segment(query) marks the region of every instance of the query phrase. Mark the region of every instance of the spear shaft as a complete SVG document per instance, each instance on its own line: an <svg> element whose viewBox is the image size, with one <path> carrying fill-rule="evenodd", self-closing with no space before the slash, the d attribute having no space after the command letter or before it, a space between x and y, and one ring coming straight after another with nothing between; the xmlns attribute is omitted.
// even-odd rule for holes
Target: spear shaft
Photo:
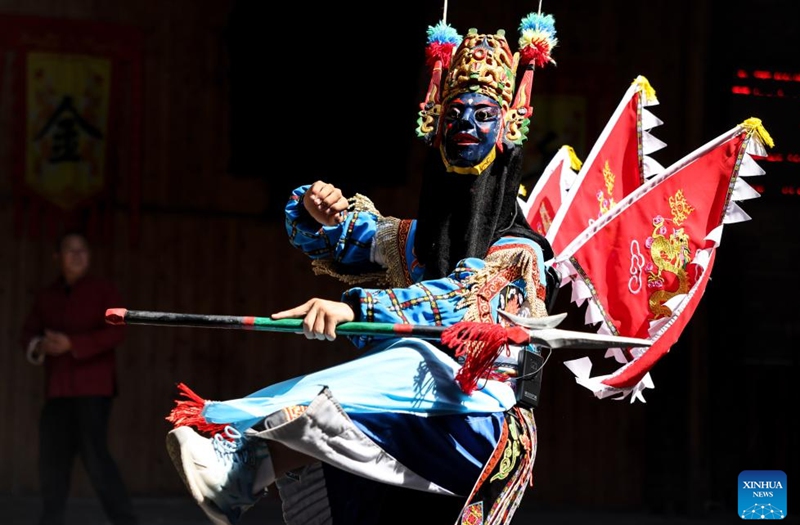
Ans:
<svg viewBox="0 0 800 525"><path fill-rule="evenodd" d="M268 317L195 314L137 310L129 310L122 308L111 308L106 311L105 319L108 324L117 325L157 325L162 326L218 328L293 333L303 333L303 320L295 318L287 319L272 319ZM341 335L388 336L413 336L425 339L439 339L447 327L436 326L370 322L348 322L337 325L336 332Z"/></svg>
<svg viewBox="0 0 800 525"><path fill-rule="evenodd" d="M534 344L551 348L604 349L618 347L649 347L653 342L645 339L597 334L558 329L551 326L564 316L554 316L540 320L540 327L518 325L506 327L484 323L461 322L449 327L395 323L365 322L348 322L337 325L336 332L340 335L365 336L411 336L423 339L439 340L457 338L466 338L477 342L487 338L501 338L508 342L518 344ZM274 320L268 317L213 315L135 310L128 310L124 308L111 308L106 311L105 322L114 325L149 325L238 329L276 332L303 333L303 320L294 318Z"/></svg>

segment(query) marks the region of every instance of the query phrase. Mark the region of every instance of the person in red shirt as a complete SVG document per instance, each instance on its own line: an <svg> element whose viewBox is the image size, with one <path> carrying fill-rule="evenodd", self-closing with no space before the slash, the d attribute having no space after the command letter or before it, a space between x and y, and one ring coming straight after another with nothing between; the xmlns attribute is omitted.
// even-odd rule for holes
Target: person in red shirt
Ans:
<svg viewBox="0 0 800 525"><path fill-rule="evenodd" d="M39 471L41 494L43 502L40 525L64 525L74 457L80 456L90 480L108 518L113 525L133 525L138 523L127 490L115 461L109 451L107 433L112 401L117 394L115 349L124 341L124 327L107 325L105 321L105 309L122 305L121 297L115 285L108 280L90 274L90 249L86 237L80 233L68 232L60 237L54 257L59 266L59 276L53 283L39 291L23 326L21 341L28 360L35 365L43 365L45 374L45 398L39 422Z"/></svg>

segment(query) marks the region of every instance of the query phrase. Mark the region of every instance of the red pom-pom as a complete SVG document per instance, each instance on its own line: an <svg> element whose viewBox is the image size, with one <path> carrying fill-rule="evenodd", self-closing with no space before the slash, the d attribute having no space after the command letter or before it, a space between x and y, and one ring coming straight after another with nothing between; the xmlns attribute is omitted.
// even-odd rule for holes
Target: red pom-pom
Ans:
<svg viewBox="0 0 800 525"><path fill-rule="evenodd" d="M433 69L437 61L441 61L443 69L449 68L455 44L451 43L446 43L432 42L426 48L426 64Z"/></svg>
<svg viewBox="0 0 800 525"><path fill-rule="evenodd" d="M536 67L543 67L552 61L551 54L551 48L549 44L544 41L537 44L534 43L525 47L520 50L520 63L527 64L533 63Z"/></svg>

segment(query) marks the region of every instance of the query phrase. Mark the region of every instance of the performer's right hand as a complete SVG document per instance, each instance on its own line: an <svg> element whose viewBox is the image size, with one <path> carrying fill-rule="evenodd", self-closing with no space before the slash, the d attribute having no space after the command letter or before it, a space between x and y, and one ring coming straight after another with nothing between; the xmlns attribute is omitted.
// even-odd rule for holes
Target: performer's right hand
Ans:
<svg viewBox="0 0 800 525"><path fill-rule="evenodd" d="M297 318L303 318L303 332L306 338L333 341L336 337L336 326L341 323L353 321L355 317L352 309L347 303L317 298L313 298L300 306L273 314L272 319Z"/></svg>
<svg viewBox="0 0 800 525"><path fill-rule="evenodd" d="M321 181L317 181L307 190L303 197L303 203L305 208L314 219L321 224L326 226L330 226L341 223L344 219L348 206L348 201L342 194L341 190L331 184Z"/></svg>

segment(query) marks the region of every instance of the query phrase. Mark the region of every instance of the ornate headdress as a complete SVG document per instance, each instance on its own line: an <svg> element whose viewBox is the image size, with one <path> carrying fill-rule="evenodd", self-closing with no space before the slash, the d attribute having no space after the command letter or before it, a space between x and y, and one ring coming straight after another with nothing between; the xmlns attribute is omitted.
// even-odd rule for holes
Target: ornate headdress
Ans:
<svg viewBox="0 0 800 525"><path fill-rule="evenodd" d="M438 145L442 107L455 95L471 92L483 94L498 102L503 112L504 131L498 138L498 146L502 149L502 140L514 145L521 145L526 138L531 114L530 96L535 66L542 67L548 63L555 63L550 54L556 42L553 16L532 13L524 17L520 25L520 51L513 54L506 40L504 30L499 30L494 34L480 34L473 27L463 39L452 27L442 22L428 28L427 63L431 70L431 78L424 102L420 106L417 135L431 145ZM521 70L523 78L517 83L517 75Z"/></svg>

